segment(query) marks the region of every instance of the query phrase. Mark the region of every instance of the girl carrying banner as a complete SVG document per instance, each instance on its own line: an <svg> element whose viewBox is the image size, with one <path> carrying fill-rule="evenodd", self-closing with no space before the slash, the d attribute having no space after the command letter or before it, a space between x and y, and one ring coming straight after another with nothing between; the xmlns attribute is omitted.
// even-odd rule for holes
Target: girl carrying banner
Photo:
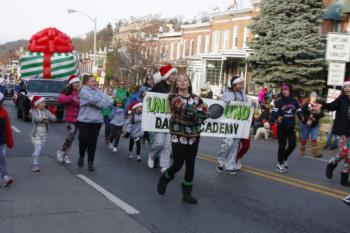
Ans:
<svg viewBox="0 0 350 233"><path fill-rule="evenodd" d="M240 146L242 139L236 138L224 138L221 145L221 149L218 155L218 164L217 171L220 172L226 171L229 174L235 174L242 166L240 161L244 154L248 151L250 144L249 139L245 139L242 144L241 149ZM232 101L248 102L248 98L243 91L244 85L244 79L238 76L234 76L231 80L231 87L223 95L222 99L227 105ZM236 155L239 154L239 157Z"/></svg>

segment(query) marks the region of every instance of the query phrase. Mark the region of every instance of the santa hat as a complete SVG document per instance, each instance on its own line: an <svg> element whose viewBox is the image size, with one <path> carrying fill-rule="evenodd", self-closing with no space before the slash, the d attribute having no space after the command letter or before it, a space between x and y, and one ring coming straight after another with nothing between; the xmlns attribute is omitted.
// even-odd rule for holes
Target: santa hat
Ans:
<svg viewBox="0 0 350 233"><path fill-rule="evenodd" d="M70 76L68 80L68 85L72 85L71 84L76 82L80 82L80 80L78 76L73 74L73 75Z"/></svg>
<svg viewBox="0 0 350 233"><path fill-rule="evenodd" d="M137 101L133 103L132 106L132 110L134 110L139 107L142 107L143 106L142 102L138 101Z"/></svg>
<svg viewBox="0 0 350 233"><path fill-rule="evenodd" d="M160 73L161 75L163 80L165 80L169 78L173 73L177 73L177 69L175 68L171 65L168 65L160 67Z"/></svg>
<svg viewBox="0 0 350 233"><path fill-rule="evenodd" d="M156 84L159 83L162 79L162 77L160 72L157 73L156 72L153 76L153 80L155 85Z"/></svg>
<svg viewBox="0 0 350 233"><path fill-rule="evenodd" d="M44 102L45 102L45 98L40 96L34 96L32 100L32 106L35 107L36 107L40 104Z"/></svg>
<svg viewBox="0 0 350 233"><path fill-rule="evenodd" d="M349 85L350 85L350 76L348 79L347 77L344 83L343 82L343 87Z"/></svg>

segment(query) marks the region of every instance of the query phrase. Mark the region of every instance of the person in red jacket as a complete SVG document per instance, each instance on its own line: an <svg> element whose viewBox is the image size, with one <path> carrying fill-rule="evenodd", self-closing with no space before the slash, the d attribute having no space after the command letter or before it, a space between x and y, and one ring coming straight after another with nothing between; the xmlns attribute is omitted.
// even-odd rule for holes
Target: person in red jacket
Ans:
<svg viewBox="0 0 350 233"><path fill-rule="evenodd" d="M57 151L57 160L62 163L69 164L71 163L68 153L70 149L78 130L78 123L77 118L79 114L80 104L79 93L78 91L80 87L80 80L78 76L72 74L68 80L68 86L62 93L58 98L58 102L66 105L66 127L68 134L63 145L61 149Z"/></svg>
<svg viewBox="0 0 350 233"><path fill-rule="evenodd" d="M7 168L5 154L5 145L9 148L13 148L14 144L14 143L11 126L9 117L6 109L2 106L2 102L4 101L5 97L1 92L0 94L0 171L1 177L3 180L3 184L6 188L7 187L13 183L13 178L9 176L9 174Z"/></svg>

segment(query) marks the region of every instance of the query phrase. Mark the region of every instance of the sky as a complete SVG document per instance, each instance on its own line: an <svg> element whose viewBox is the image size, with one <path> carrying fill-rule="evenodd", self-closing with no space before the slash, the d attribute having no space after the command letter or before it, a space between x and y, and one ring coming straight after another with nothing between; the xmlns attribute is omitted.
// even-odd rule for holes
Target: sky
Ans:
<svg viewBox="0 0 350 233"><path fill-rule="evenodd" d="M183 15L187 18L192 18L198 13L202 11L210 11L216 6L221 7L228 6L231 0L134 0L39 0L0 0L0 44L10 41L21 39L30 39L31 35L47 27L55 27L72 37L80 36L84 37L85 33L93 29L93 23L83 16L79 14L68 14L66 9L70 8L82 11L94 18L97 17L97 30L101 29L110 22L114 24L117 19L126 18L133 16L140 16L150 14L156 14L160 13L163 17L169 17L179 15Z"/></svg>

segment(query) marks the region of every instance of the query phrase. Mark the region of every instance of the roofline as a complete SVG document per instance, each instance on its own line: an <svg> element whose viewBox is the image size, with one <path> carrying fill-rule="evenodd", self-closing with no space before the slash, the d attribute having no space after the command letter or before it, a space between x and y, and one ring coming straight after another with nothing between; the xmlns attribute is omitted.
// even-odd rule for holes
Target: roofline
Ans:
<svg viewBox="0 0 350 233"><path fill-rule="evenodd" d="M209 27L211 26L211 22L206 22L204 23L199 23L191 24L187 24L181 25L181 29L192 29L205 27Z"/></svg>
<svg viewBox="0 0 350 233"><path fill-rule="evenodd" d="M238 9L227 10L222 12L218 12L210 13L209 15L210 17L221 16L237 14L242 13L250 12L254 10L253 6L248 8Z"/></svg>

